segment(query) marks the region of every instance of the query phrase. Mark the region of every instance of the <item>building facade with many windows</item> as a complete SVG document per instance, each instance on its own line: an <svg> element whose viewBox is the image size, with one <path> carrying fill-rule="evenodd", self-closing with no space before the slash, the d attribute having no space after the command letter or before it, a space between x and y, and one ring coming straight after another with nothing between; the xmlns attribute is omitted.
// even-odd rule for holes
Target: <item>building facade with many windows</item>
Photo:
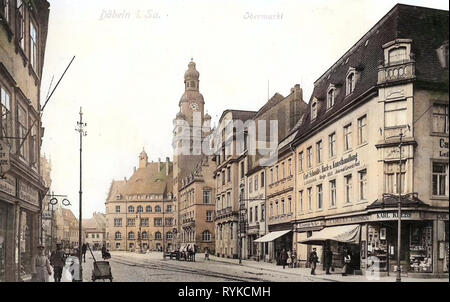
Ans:
<svg viewBox="0 0 450 302"><path fill-rule="evenodd" d="M387 274L397 270L397 208L400 200L402 213L401 247L400 254L402 271L414 274L435 275L448 274L448 78L448 12L402 5L397 5L316 81L310 103L310 112L302 124L294 142L297 165L296 174L296 216L293 239L300 260L305 263L312 247L316 245L321 256L323 246L329 245L334 255L333 261L336 267L342 266L343 250L349 247L353 253L352 265L356 270L381 272Z"/></svg>
<svg viewBox="0 0 450 302"><path fill-rule="evenodd" d="M165 162L148 162L148 156L143 150L139 156L139 168L135 170L131 177L122 181L112 181L108 197L105 203L106 211L106 247L111 250L132 251L139 252L149 250L161 251L173 248L174 235L177 231L175 227L172 187L172 164L167 157Z"/></svg>
<svg viewBox="0 0 450 302"><path fill-rule="evenodd" d="M216 164L212 161L212 157L205 156L197 165L192 174L182 179L182 186L180 192L179 215L180 219L179 223L180 227L180 247L189 245L196 246L198 251L203 253L207 250L214 255L215 246L214 242L215 238L215 227L214 223L215 211L215 202L214 198L215 194L214 180L212 176Z"/></svg>
<svg viewBox="0 0 450 302"><path fill-rule="evenodd" d="M12 281L29 280L31 276L31 263L32 255L41 237L41 219L42 201L47 191L40 172L40 149L42 141L43 131L40 115L41 102L40 97L40 88L44 61L49 13L49 2L40 0L33 1L11 0L1 0L0 5L0 105L1 109L0 128L0 151L1 155L0 182L0 281Z"/></svg>

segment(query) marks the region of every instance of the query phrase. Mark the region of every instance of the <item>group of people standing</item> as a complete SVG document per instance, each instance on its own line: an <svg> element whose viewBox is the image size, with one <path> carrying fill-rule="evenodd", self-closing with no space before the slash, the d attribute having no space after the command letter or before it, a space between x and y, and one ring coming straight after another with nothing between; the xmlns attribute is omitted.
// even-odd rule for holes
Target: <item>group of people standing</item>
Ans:
<svg viewBox="0 0 450 302"><path fill-rule="evenodd" d="M284 270L287 265L289 268L293 268L298 266L296 252L295 250L291 252L290 250L287 251L284 249L280 252L279 257L279 263L282 265Z"/></svg>
<svg viewBox="0 0 450 302"><path fill-rule="evenodd" d="M37 245L37 251L36 255L32 259L32 282L48 282L50 275L54 274L54 282L61 282L62 273L67 257L62 249L62 244L56 244L56 250L51 253L50 257L49 259L45 253L45 246L41 245Z"/></svg>
<svg viewBox="0 0 450 302"><path fill-rule="evenodd" d="M343 254L343 262L344 264L342 270L342 276L346 276L352 272L352 264L351 266L353 256L350 248L346 247ZM329 245L326 245L324 249L324 264L327 276L331 274L330 270L334 271L333 260L333 253ZM312 252L310 253L308 261L311 267L311 275L315 275L316 266L319 261L319 258L317 254L316 248L313 248Z"/></svg>

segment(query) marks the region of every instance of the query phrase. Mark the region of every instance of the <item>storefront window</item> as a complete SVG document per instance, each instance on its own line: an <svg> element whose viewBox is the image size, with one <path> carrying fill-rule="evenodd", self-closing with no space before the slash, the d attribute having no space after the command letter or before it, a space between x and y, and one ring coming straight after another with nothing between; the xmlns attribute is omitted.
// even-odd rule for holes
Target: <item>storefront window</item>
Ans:
<svg viewBox="0 0 450 302"><path fill-rule="evenodd" d="M33 252L32 243L32 215L25 211L21 211L20 216L19 240L20 256L20 275L21 279L25 279L30 276L31 272L31 268L32 250Z"/></svg>
<svg viewBox="0 0 450 302"><path fill-rule="evenodd" d="M374 271L387 271L388 265L388 251L387 232L387 228L382 226L378 226L370 225L368 228L367 247L367 251L368 269L373 265L379 266L377 268L373 268Z"/></svg>
<svg viewBox="0 0 450 302"><path fill-rule="evenodd" d="M413 272L432 272L432 244L433 246L432 226L427 224L428 225L424 225L412 224L410 230L410 270Z"/></svg>

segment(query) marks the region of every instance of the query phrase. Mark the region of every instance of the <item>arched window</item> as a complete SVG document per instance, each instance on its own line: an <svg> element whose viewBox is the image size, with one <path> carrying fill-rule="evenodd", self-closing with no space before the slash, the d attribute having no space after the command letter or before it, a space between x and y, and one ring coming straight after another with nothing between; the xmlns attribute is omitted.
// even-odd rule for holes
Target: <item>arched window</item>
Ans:
<svg viewBox="0 0 450 302"><path fill-rule="evenodd" d="M335 90L336 89L333 88L329 89L329 90L327 94L327 109L328 109L334 106L335 98Z"/></svg>
<svg viewBox="0 0 450 302"><path fill-rule="evenodd" d="M156 232L155 235L155 239L157 240L161 240L162 239L161 232Z"/></svg>
<svg viewBox="0 0 450 302"><path fill-rule="evenodd" d="M347 95L352 93L354 91L355 85L355 74L354 72L350 72L347 77L346 85L347 89Z"/></svg>
<svg viewBox="0 0 450 302"><path fill-rule="evenodd" d="M191 81L191 87L195 88L196 84L195 86L195 81Z"/></svg>
<svg viewBox="0 0 450 302"><path fill-rule="evenodd" d="M147 213L152 212L152 207L150 206L146 206L146 212L149 212Z"/></svg>
<svg viewBox="0 0 450 302"><path fill-rule="evenodd" d="M171 240L173 238L173 234L171 232L167 232L166 234L166 238L167 240Z"/></svg>
<svg viewBox="0 0 450 302"><path fill-rule="evenodd" d="M135 238L134 232L129 232L128 235L128 239L130 240L134 240Z"/></svg>
<svg viewBox="0 0 450 302"><path fill-rule="evenodd" d="M119 231L115 233L115 240L121 240L121 234Z"/></svg>
<svg viewBox="0 0 450 302"><path fill-rule="evenodd" d="M209 230L205 230L202 234L202 241L211 241L211 234Z"/></svg>
<svg viewBox="0 0 450 302"><path fill-rule="evenodd" d="M161 207L159 206L155 206L155 212L160 213L161 211Z"/></svg>
<svg viewBox="0 0 450 302"><path fill-rule="evenodd" d="M142 231L142 239L147 240L148 238L148 234L145 230L143 233Z"/></svg>
<svg viewBox="0 0 450 302"><path fill-rule="evenodd" d="M399 63L404 62L407 60L407 51L406 47L399 47L397 48L391 49L388 56L389 64Z"/></svg>
<svg viewBox="0 0 450 302"><path fill-rule="evenodd" d="M137 212L139 213L143 213L143 207L142 206L138 206L137 208Z"/></svg>
<svg viewBox="0 0 450 302"><path fill-rule="evenodd" d="M128 208L128 212L130 213L134 213L134 207L133 206L129 206Z"/></svg>

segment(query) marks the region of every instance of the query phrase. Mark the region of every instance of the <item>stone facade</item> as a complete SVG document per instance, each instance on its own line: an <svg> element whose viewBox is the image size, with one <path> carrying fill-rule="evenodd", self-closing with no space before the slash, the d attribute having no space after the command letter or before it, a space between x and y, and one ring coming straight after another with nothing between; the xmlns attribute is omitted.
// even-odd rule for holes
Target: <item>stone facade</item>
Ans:
<svg viewBox="0 0 450 302"><path fill-rule="evenodd" d="M49 2L41 0L33 1L10 0L1 2L0 9L0 97L1 111L0 134L0 145L2 154L0 189L0 281L12 281L29 280L31 276L31 259L41 238L41 202L47 191L41 175L40 158L40 149L42 142L43 130L40 118L40 90L46 43L49 12Z"/></svg>
<svg viewBox="0 0 450 302"><path fill-rule="evenodd" d="M311 248L320 242L311 240L320 232L331 230L338 236L342 226L353 227L358 231L355 241L328 241L316 246L321 258L323 245L329 245L334 254L333 262L337 267L342 266L343 248L350 248L353 253L352 267L367 272L393 273L397 270L398 200L401 200L402 218L402 231L400 253L402 270L414 274L435 275L448 274L448 148L448 67L448 63L439 59L439 50L448 47L448 28L438 24L448 24L448 12L397 5L316 82L310 105L310 114L301 126L293 145L295 149L294 159L297 163L295 192L296 204L293 241L300 261L305 264ZM433 18L435 30L421 23ZM434 42L429 41L432 32Z"/></svg>
<svg viewBox="0 0 450 302"><path fill-rule="evenodd" d="M106 210L106 245L109 250L138 251L172 249L176 232L174 217L172 185L172 174L173 166L168 157L165 162L148 162L148 156L143 150L139 156L139 168L135 170L131 177L122 181L113 181L105 204Z"/></svg>

